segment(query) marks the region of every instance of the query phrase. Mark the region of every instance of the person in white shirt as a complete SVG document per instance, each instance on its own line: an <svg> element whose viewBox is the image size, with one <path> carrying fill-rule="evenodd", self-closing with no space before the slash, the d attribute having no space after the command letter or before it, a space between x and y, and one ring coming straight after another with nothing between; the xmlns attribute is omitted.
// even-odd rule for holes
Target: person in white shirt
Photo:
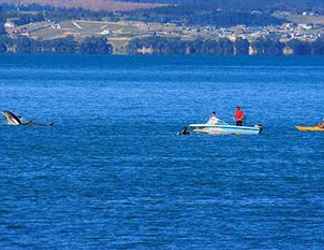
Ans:
<svg viewBox="0 0 324 250"><path fill-rule="evenodd" d="M215 112L212 112L211 116L210 116L208 121L207 124L211 125L215 125L220 121L217 117Z"/></svg>

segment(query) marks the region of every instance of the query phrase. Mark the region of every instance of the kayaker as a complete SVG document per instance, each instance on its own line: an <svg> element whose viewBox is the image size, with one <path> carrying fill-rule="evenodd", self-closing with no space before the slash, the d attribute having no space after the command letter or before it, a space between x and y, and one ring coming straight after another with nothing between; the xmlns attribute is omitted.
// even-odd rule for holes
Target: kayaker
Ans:
<svg viewBox="0 0 324 250"><path fill-rule="evenodd" d="M324 128L324 118L317 126L320 128Z"/></svg>
<svg viewBox="0 0 324 250"><path fill-rule="evenodd" d="M207 124L211 125L215 125L220 121L217 117L215 112L211 112L213 113L211 114L207 123Z"/></svg>
<svg viewBox="0 0 324 250"><path fill-rule="evenodd" d="M234 118L237 126L243 126L244 119L245 117L245 113L241 110L240 106L237 106L234 114Z"/></svg>

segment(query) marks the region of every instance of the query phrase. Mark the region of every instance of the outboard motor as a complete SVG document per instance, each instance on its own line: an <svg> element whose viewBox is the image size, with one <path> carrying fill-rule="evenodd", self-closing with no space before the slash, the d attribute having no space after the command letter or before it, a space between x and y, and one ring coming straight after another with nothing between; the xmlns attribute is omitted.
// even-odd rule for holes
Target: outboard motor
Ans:
<svg viewBox="0 0 324 250"><path fill-rule="evenodd" d="M188 127L185 127L182 129L181 130L179 133L178 131L178 135L190 135L190 130L189 132Z"/></svg>
<svg viewBox="0 0 324 250"><path fill-rule="evenodd" d="M258 124L254 126L257 127L261 130L260 131L259 133L263 133L262 132L264 128L262 124Z"/></svg>

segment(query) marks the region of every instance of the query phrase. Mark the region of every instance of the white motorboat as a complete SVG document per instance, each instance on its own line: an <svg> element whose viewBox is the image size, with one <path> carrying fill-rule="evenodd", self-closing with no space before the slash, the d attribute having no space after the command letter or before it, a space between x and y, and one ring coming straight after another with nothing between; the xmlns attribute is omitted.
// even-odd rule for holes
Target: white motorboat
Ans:
<svg viewBox="0 0 324 250"><path fill-rule="evenodd" d="M188 126L191 131L197 133L202 133L212 135L256 135L261 133L263 129L262 125L248 126L241 126L231 125L224 123L215 125L205 124L191 124Z"/></svg>

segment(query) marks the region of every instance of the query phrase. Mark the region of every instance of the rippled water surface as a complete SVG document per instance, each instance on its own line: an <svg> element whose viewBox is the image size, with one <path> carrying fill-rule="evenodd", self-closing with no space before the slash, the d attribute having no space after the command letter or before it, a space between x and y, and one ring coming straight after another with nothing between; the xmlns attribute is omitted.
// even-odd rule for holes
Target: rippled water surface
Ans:
<svg viewBox="0 0 324 250"><path fill-rule="evenodd" d="M293 128L297 124L313 124L324 118L324 58L224 58L202 57L109 57L74 56L0 56L0 109L16 111L27 119L57 124L52 128L11 127L2 122L0 128L1 145L0 150L0 249L211 249L324 249L324 133L300 133ZM213 110L225 121L232 122L233 108L239 104L246 110L248 124L262 123L265 127L264 135L256 136L200 136L178 137L175 133L187 123L204 122Z"/></svg>

